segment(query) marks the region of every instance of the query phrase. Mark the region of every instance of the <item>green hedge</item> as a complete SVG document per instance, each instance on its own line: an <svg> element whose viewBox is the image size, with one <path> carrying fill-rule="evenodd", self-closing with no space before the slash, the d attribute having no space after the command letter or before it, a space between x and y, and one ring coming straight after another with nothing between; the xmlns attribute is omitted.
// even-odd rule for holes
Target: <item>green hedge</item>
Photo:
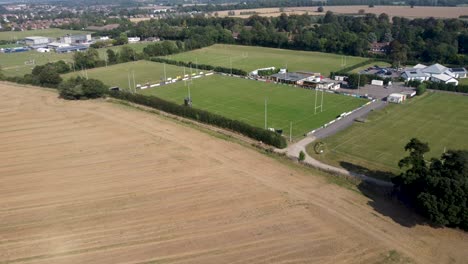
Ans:
<svg viewBox="0 0 468 264"><path fill-rule="evenodd" d="M348 75L348 73L355 69L366 65L371 63L375 61L380 61L376 59L370 59L359 63L342 69L335 72L331 72L331 76L332 78L336 75Z"/></svg>
<svg viewBox="0 0 468 264"><path fill-rule="evenodd" d="M428 81L425 82L427 89L436 90L448 91L453 92L464 93L468 93L468 85L460 85L456 86L451 84L440 83ZM410 81L406 82L406 85L410 87L418 87L421 83L421 82L417 80L412 80L414 81Z"/></svg>
<svg viewBox="0 0 468 264"><path fill-rule="evenodd" d="M188 107L171 102L166 101L157 97L123 92L111 91L109 95L115 98L132 102L160 110L166 112L208 124L234 131L251 138L273 146L279 148L285 148L287 145L285 138L278 134L261 128L255 127L240 121L234 120L202 110Z"/></svg>
<svg viewBox="0 0 468 264"><path fill-rule="evenodd" d="M195 64L192 62L176 61L158 57L152 57L154 58L150 58L150 60L155 62L171 64L172 65L190 67L195 68L195 67L202 70L206 70L231 74L231 73L235 75L246 76L247 72L243 70L234 68L229 68L217 66L217 67L211 65L199 64Z"/></svg>

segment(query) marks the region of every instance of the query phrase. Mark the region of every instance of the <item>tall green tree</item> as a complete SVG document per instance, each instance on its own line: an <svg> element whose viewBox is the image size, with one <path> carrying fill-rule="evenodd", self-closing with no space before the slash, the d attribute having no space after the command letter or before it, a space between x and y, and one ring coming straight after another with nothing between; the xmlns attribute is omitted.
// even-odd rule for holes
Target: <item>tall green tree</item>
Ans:
<svg viewBox="0 0 468 264"><path fill-rule="evenodd" d="M114 64L118 63L118 56L115 51L111 50L113 49L109 49L106 51L107 55L107 59L109 64Z"/></svg>
<svg viewBox="0 0 468 264"><path fill-rule="evenodd" d="M449 226L460 227L468 231L468 151L458 151L450 150L442 155L440 159L432 159L428 162L424 156L429 150L429 145L414 138L405 146L405 150L409 152L408 156L399 161L399 166L407 170L391 180L395 185L395 191L404 197L410 203L415 207L418 212L430 219L433 224L443 226Z"/></svg>

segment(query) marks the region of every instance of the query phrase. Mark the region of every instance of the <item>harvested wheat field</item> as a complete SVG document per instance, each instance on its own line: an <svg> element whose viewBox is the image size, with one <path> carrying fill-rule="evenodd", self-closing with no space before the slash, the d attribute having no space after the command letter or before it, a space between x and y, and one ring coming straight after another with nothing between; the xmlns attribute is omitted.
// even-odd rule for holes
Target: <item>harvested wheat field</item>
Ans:
<svg viewBox="0 0 468 264"><path fill-rule="evenodd" d="M104 101L66 101L58 99L55 92L0 83L0 263L249 263L405 263L410 259L416 263L467 263L468 234L456 230L432 228L412 223L417 218L408 216L406 210L383 201L372 201L357 192L329 183L326 178L268 157L252 149L221 139L166 118Z"/></svg>
<svg viewBox="0 0 468 264"><path fill-rule="evenodd" d="M365 6L324 6L324 12L321 13L317 12L317 6L313 7L294 7L284 8L282 13L278 8L261 8L255 9L235 10L235 16L245 18L249 17L253 14L241 15L241 12L257 12L259 16L274 17L279 16L283 13L290 15L300 15L306 13L310 15L325 15L326 11L331 11L337 14L357 14L360 10L364 10L365 13L370 13L378 15L385 13L391 17L395 16L411 18L425 18L429 17L442 18L457 18L464 15L468 15L468 7L441 7L419 6L412 8L409 6L376 6L372 8ZM218 16L223 17L228 16L228 11L218 11Z"/></svg>

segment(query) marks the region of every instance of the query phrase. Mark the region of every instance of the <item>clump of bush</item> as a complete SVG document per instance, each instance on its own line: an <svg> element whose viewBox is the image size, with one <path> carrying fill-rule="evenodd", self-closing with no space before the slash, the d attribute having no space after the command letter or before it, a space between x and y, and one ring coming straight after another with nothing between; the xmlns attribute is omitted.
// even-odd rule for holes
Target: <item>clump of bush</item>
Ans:
<svg viewBox="0 0 468 264"><path fill-rule="evenodd" d="M416 93L417 95L421 95L425 93L427 88L427 85L424 83L422 83L418 85L416 89Z"/></svg>
<svg viewBox="0 0 468 264"><path fill-rule="evenodd" d="M93 99L102 97L108 92L108 88L105 84L98 80L92 79L87 79L80 77L76 77L63 82L58 86L60 97L69 100L78 100Z"/></svg>

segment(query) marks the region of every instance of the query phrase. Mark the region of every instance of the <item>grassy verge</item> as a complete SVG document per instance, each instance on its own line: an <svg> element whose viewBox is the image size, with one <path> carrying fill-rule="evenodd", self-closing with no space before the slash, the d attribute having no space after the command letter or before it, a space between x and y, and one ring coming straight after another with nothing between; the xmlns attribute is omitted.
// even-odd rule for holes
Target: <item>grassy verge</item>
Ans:
<svg viewBox="0 0 468 264"><path fill-rule="evenodd" d="M309 154L320 161L381 179L388 179L392 174L399 173L398 161L407 155L404 148L411 138L416 137L424 142L428 142L431 149L427 156L428 160L433 157L440 157L444 150L453 149L468 149L468 108L468 97L454 94L438 93L429 93L421 97L414 98L400 105L392 104L383 109L371 113L365 123L355 123L351 127L323 140L326 146L323 154L316 154L313 148L313 144L307 148Z"/></svg>

